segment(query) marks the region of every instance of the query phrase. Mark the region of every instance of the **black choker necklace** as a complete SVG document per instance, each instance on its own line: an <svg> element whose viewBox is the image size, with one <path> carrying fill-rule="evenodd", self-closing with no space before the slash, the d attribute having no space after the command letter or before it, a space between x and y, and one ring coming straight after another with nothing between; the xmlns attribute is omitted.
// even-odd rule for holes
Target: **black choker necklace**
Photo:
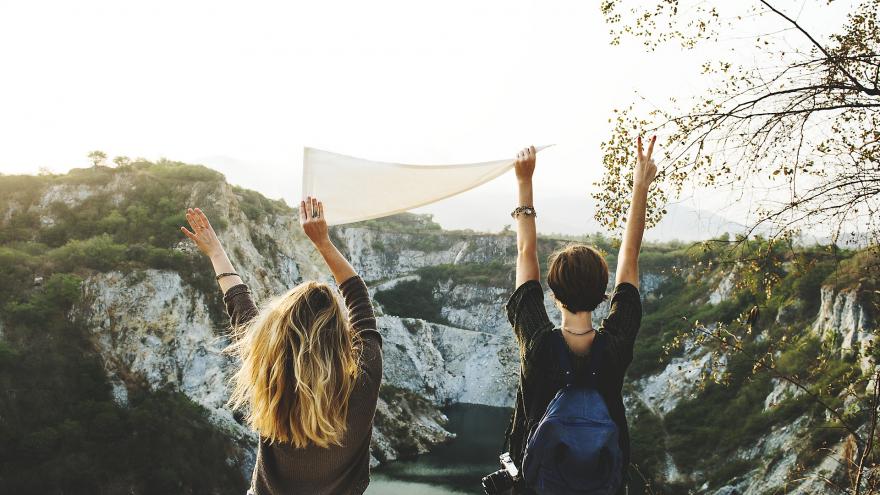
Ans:
<svg viewBox="0 0 880 495"><path fill-rule="evenodd" d="M592 328L591 328L584 332L575 332L570 330L564 326L561 326L562 330L570 334L579 336L586 335L594 331L596 330Z"/></svg>

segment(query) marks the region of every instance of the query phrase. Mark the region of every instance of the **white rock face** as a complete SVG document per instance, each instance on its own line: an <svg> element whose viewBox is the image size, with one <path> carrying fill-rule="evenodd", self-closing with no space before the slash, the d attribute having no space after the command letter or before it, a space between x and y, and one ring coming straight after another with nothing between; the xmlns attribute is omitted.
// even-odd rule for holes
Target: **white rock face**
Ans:
<svg viewBox="0 0 880 495"><path fill-rule="evenodd" d="M210 409L220 408L226 399L224 378L232 360L221 352L227 341L219 336L208 314L204 296L183 283L178 273L150 269L145 271L142 280L136 273L127 275L117 272L98 274L84 281L82 315L91 331L98 349L117 374L133 373L143 376L153 388L167 384L173 384L195 401Z"/></svg>
<svg viewBox="0 0 880 495"><path fill-rule="evenodd" d="M844 346L853 343L857 334L865 331L871 323L866 310L858 299L858 289L843 290L836 293L832 287L826 286L821 288L821 300L819 313L813 325L813 329L820 334L827 331L831 331L848 338L843 341Z"/></svg>
<svg viewBox="0 0 880 495"><path fill-rule="evenodd" d="M375 281L387 279L409 273L421 268L443 264L488 263L496 261L511 260L515 258L515 238L510 236L501 236L489 234L452 233L440 237L435 245L428 244L423 251L410 248L423 242L426 237L433 239L434 234L383 232L364 227L341 226L335 228L334 232L344 245L350 261L361 276L367 281Z"/></svg>
<svg viewBox="0 0 880 495"><path fill-rule="evenodd" d="M392 289L402 282L418 281L422 278L416 274L412 275L408 275L397 277L387 281L368 287L370 291L371 297L375 295L376 292L380 291L384 291Z"/></svg>
<svg viewBox="0 0 880 495"><path fill-rule="evenodd" d="M741 480L733 486L721 488L717 493L726 493L722 490L728 489L727 493L734 493L756 495L763 493L767 489L784 486L789 474L794 468L797 455L797 442L801 441L800 433L808 418L802 417L789 424L774 426L768 434L759 439L753 447L737 452L735 456L739 459L757 459L761 461L761 465L749 473ZM729 490L736 487L736 491Z"/></svg>
<svg viewBox="0 0 880 495"><path fill-rule="evenodd" d="M454 326L462 328L500 335L507 335L511 333L510 326L505 317L500 316L511 290L494 287L484 287L467 284L456 284L451 281L441 282L437 289L435 297L442 301L441 315Z"/></svg>
<svg viewBox="0 0 880 495"><path fill-rule="evenodd" d="M44 192L38 205L42 209L47 209L52 203L59 202L64 204L69 207L73 207L96 194L96 187L86 184L56 184L48 187Z"/></svg>
<svg viewBox="0 0 880 495"><path fill-rule="evenodd" d="M647 272L640 272L640 285L639 289L643 297L657 290L662 283L668 278L666 275L662 274ZM610 276L610 283L613 283L614 278L612 273Z"/></svg>
<svg viewBox="0 0 880 495"><path fill-rule="evenodd" d="M802 416L788 424L776 425L765 435L759 438L753 447L739 451L734 455L738 459L758 461L758 467L718 489L711 492L715 495L762 495L768 493L788 493L802 495L809 495L828 492L827 479L833 479L841 474L843 442L831 447L829 453L814 468L791 477L797 468L797 452L801 449L808 422L807 416ZM705 488L697 493L706 493Z"/></svg>
<svg viewBox="0 0 880 495"><path fill-rule="evenodd" d="M229 393L227 384L235 365L233 359L221 351L229 342L224 336L225 328L211 321L204 296L184 283L177 273L158 269L126 275L116 272L97 274L83 283L83 305L73 313L91 329L94 344L101 354L110 375L115 400L121 404L127 404L127 390L123 380L144 380L153 390L170 385L207 409L213 422L220 428L239 442L253 446L258 438L248 428L238 424L225 404ZM510 386L500 387L501 393L493 387L494 375L482 376L474 372L479 354L471 354L472 347L480 346L485 357L497 352L492 372L502 376L498 345L509 344L509 339L447 327L435 327L413 319L415 325L424 325L423 335L412 336L396 318L380 317L380 328L385 336L386 383L410 390L435 406L452 402L490 403L499 405L508 400ZM398 438L388 432L377 431L382 460L393 460L397 451L395 445L401 441L416 442L422 452L435 443L446 441L451 435L442 428L446 420L436 408L419 412L419 422L409 423L406 438ZM242 469L248 474L253 465L253 453L251 448L243 453L251 462ZM395 366L395 360L404 360L398 348L407 346L406 365ZM401 410L398 405L384 411L390 414ZM510 366L516 372L517 361Z"/></svg>
<svg viewBox="0 0 880 495"><path fill-rule="evenodd" d="M121 405L127 404L128 396L125 381L144 381L153 390L169 385L183 393L207 410L213 423L243 447L255 445L258 437L247 428L238 424L225 404L228 397L227 381L233 361L221 351L228 342L210 318L204 296L183 282L176 272L152 269L128 274L113 272L96 274L83 282L82 306L72 312L75 318L80 318L90 330L93 343L102 356L113 387L114 400ZM240 453L242 473L249 477L255 459L253 449L243 448Z"/></svg>
<svg viewBox="0 0 880 495"><path fill-rule="evenodd" d="M772 378L771 381L773 388L764 400L764 410L767 411L771 409L786 399L796 397L803 394L805 392L790 382L776 378Z"/></svg>
<svg viewBox="0 0 880 495"><path fill-rule="evenodd" d="M673 358L667 366L659 373L647 376L634 383L634 390L641 401L655 414L662 417L674 409L681 401L695 397L697 393L703 376L714 372L721 373L726 369L727 360L725 354L716 359L704 348L688 343L685 356Z"/></svg>
<svg viewBox="0 0 880 495"><path fill-rule="evenodd" d="M822 339L832 339L839 345L842 354L853 353L858 353L862 370L866 373L873 369L874 364L868 356L868 349L875 338L876 324L872 320L863 300L860 296L861 291L859 287L837 292L830 286L821 287L820 309L811 331Z"/></svg>
<svg viewBox="0 0 880 495"><path fill-rule="evenodd" d="M110 380L110 384L112 388L112 395L114 402L118 405L122 407L126 407L129 405L128 396L128 390L125 383L121 380L115 377Z"/></svg>
<svg viewBox="0 0 880 495"><path fill-rule="evenodd" d="M443 428L449 420L444 414L434 407L423 403L423 399L416 396L405 397L396 392L391 392L388 399L382 397L378 400L371 446L371 466L405 457L429 452L434 446L452 440L456 436Z"/></svg>
<svg viewBox="0 0 880 495"><path fill-rule="evenodd" d="M716 305L728 299L733 292L735 285L735 272L731 271L722 278L719 284L714 291L709 295L709 303Z"/></svg>
<svg viewBox="0 0 880 495"><path fill-rule="evenodd" d="M844 462L841 462L844 442L831 447L829 452L816 466L804 473L798 474L793 481L790 476L797 468L797 452L801 449L808 422L807 416L801 416L790 424L774 426L768 434L760 439L755 447L742 453L741 457L759 460L759 467L747 474L739 485L743 495L759 495L767 493L768 489L782 490L786 493L802 495L825 493L828 487L826 480L833 479L840 474Z"/></svg>
<svg viewBox="0 0 880 495"><path fill-rule="evenodd" d="M385 367L384 377L385 383L419 393L439 405L458 403L467 403L509 407L513 405L519 370L518 348L512 337L472 331L426 322L422 320L384 316L379 318L379 326L385 342L383 348Z"/></svg>

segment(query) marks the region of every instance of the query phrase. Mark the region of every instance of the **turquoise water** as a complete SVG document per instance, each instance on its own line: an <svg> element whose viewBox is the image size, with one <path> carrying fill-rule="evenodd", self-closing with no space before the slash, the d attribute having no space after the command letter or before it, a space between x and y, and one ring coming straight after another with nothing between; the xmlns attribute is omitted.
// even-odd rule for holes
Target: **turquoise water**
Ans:
<svg viewBox="0 0 880 495"><path fill-rule="evenodd" d="M500 469L498 456L512 409L476 405L458 404L445 411L450 420L446 428L458 435L450 444L438 447L434 451L411 460L394 462L373 470L367 495L404 495L479 494L483 493L480 481L483 476Z"/></svg>

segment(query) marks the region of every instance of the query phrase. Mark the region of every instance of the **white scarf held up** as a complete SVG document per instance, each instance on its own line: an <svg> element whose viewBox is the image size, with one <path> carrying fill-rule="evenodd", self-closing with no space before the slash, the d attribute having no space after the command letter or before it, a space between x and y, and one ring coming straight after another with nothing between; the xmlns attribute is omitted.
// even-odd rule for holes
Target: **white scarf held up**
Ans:
<svg viewBox="0 0 880 495"><path fill-rule="evenodd" d="M302 199L312 195L323 202L327 225L338 225L388 216L432 203L472 189L501 175L514 166L515 158L478 163L445 165L419 165L377 162L306 147L304 151L302 187ZM541 146L536 149L540 151L549 146Z"/></svg>

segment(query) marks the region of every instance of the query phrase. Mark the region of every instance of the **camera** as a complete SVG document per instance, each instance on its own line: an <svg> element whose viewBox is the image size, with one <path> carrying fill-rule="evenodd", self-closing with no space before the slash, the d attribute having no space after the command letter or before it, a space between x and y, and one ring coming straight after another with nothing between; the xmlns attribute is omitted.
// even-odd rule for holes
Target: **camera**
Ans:
<svg viewBox="0 0 880 495"><path fill-rule="evenodd" d="M512 460L508 451L499 456L502 469L494 472L482 478L482 485L486 494L494 494L501 493L511 488L517 484L522 480L521 473Z"/></svg>

